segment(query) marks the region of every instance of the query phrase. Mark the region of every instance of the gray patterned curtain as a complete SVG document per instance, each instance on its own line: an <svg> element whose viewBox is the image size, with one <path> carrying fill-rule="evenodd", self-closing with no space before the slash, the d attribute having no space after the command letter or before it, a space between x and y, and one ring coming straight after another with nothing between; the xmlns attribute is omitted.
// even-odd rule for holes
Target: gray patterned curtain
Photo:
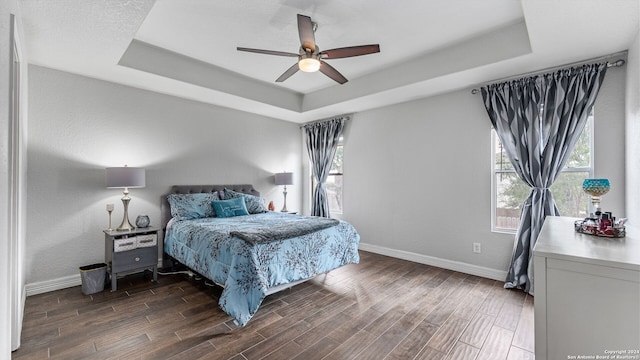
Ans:
<svg viewBox="0 0 640 360"><path fill-rule="evenodd" d="M511 263L505 282L505 288L520 288L533 295L533 248L546 216L559 216L550 188L563 168L585 125L596 98L607 69L607 63L602 63L561 70L553 73L502 83L489 85L481 88L485 106L491 121L518 176L531 188L531 192L523 204L519 226L516 234Z"/></svg>
<svg viewBox="0 0 640 360"><path fill-rule="evenodd" d="M311 212L312 216L330 217L329 209L326 191L326 182L344 126L345 117L340 117L331 120L309 124L304 126L306 137L306 143L308 152L312 165L312 173L316 183L313 193Z"/></svg>

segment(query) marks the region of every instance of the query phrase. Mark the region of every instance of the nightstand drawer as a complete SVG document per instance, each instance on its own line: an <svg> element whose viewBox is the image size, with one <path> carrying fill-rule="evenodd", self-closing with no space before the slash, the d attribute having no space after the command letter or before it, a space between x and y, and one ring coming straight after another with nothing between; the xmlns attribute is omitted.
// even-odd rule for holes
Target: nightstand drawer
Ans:
<svg viewBox="0 0 640 360"><path fill-rule="evenodd" d="M147 234L145 235L139 235L136 237L137 241L137 247L140 248L155 246L157 245L157 234Z"/></svg>
<svg viewBox="0 0 640 360"><path fill-rule="evenodd" d="M111 272L116 273L141 268L147 266L151 267L157 264L158 251L156 246L152 246L154 247L140 248L133 250L115 253L113 255Z"/></svg>
<svg viewBox="0 0 640 360"><path fill-rule="evenodd" d="M135 249L137 246L137 238L135 237L130 237L128 238L114 239L113 242L113 251L117 253L118 252L127 251Z"/></svg>

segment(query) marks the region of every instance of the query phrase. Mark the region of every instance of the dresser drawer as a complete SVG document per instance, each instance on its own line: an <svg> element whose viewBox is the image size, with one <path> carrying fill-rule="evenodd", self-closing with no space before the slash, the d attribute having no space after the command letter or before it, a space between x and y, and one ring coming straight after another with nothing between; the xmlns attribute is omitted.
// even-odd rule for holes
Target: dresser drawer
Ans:
<svg viewBox="0 0 640 360"><path fill-rule="evenodd" d="M141 248L133 250L114 253L112 260L112 272L115 273L146 267L151 267L157 264L157 246Z"/></svg>

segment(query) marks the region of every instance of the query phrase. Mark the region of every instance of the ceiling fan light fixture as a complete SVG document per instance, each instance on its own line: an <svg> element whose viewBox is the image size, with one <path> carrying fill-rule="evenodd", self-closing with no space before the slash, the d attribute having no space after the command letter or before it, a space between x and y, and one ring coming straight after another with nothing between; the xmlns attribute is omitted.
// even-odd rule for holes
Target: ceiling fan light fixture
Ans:
<svg viewBox="0 0 640 360"><path fill-rule="evenodd" d="M300 70L304 72L315 72L319 70L320 68L320 62L318 59L314 58L303 58L299 60L298 65Z"/></svg>
<svg viewBox="0 0 640 360"><path fill-rule="evenodd" d="M379 44L361 45L330 49L322 52L315 41L315 32L317 28L317 23L314 23L309 16L298 14L298 33L301 45L297 54L289 52L260 49L237 47L237 51L243 51L271 55L290 57L298 57L298 62L293 64L274 81L280 83L286 80L299 71L310 73L319 71L326 76L340 84L344 84L348 81L341 73L323 60L339 59L371 54L380 52Z"/></svg>

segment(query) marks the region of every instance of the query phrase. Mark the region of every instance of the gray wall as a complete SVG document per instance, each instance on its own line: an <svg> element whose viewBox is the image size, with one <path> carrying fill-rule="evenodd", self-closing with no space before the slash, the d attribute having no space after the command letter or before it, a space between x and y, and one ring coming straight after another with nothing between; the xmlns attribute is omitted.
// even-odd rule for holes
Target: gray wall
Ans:
<svg viewBox="0 0 640 360"><path fill-rule="evenodd" d="M354 116L345 144L344 219L353 223L362 236L363 248L390 255L470 272L489 277L501 278L508 267L515 235L491 232L491 125L483 105L481 95L471 95L468 89L442 95L359 113ZM625 212L624 139L625 110L624 105L625 67L609 69L595 107L595 176L610 178L613 188L603 199L603 207L621 217ZM472 242L481 242L482 254L473 254Z"/></svg>
<svg viewBox="0 0 640 360"><path fill-rule="evenodd" d="M129 211L132 223L138 214L149 214L153 225L157 225L160 217L160 197L174 184L206 184L251 183L269 200L274 200L277 209L282 206L282 190L273 185L273 173L288 170L300 177L301 143L297 124L159 94L36 66L30 66L30 123L28 157L28 180L27 283L46 290L47 282L68 283L72 285L78 281L78 266L104 261L104 237L102 231L109 224L105 204L115 203L113 218L114 228L122 219L122 190L105 188L104 168L111 166L138 166L146 168L146 188L130 189L131 201ZM292 209L300 209L300 186L288 187L288 206Z"/></svg>
<svg viewBox="0 0 640 360"><path fill-rule="evenodd" d="M144 166L147 170L147 188L132 190L131 217L145 212L154 220L159 219L159 197L173 184L252 182L279 208L282 200L281 190L272 185L271 174L284 170L297 172L294 186L289 189L288 208L301 211L301 190L308 194L308 184L301 168L306 161L298 125L227 109L184 100L34 66L31 70L29 172L28 283L39 282L76 275L78 266L103 260L101 230L107 226L106 203L115 203L114 223L121 221L120 191L104 189L104 166ZM514 235L491 232L490 124L479 96L464 90L355 114L348 127L345 149L344 219L354 224L362 236L363 249L496 278L501 278L509 265ZM609 70L596 104L595 147L595 176L611 178L612 190L603 200L603 207L622 217L625 212L624 128L625 116L624 98L626 67ZM472 242L482 243L482 254L472 254Z"/></svg>

